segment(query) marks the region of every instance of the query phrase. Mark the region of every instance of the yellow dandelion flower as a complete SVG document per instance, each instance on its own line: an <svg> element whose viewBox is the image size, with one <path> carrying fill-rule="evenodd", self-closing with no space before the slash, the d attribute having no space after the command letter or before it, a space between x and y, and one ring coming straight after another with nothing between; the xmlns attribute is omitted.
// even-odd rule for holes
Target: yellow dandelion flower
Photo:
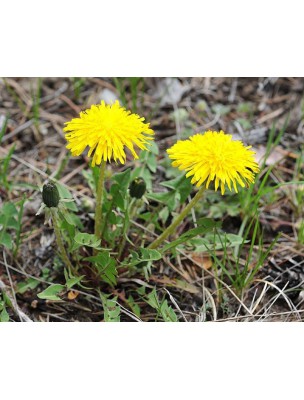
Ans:
<svg viewBox="0 0 304 400"><path fill-rule="evenodd" d="M132 113L119 105L118 100L111 105L106 105L103 100L100 105L92 105L91 108L80 113L80 117L65 123L64 131L69 132L65 136L68 143L67 147L71 152L73 156L79 156L89 146L88 157L94 153L92 161L93 166L101 164L102 161L109 161L113 158L116 163L118 159L124 165L126 158L125 147L129 149L135 159L138 158L134 145L143 150L147 150L146 144L151 140L154 133L149 127L150 123L144 123L144 118Z"/></svg>
<svg viewBox="0 0 304 400"><path fill-rule="evenodd" d="M214 187L216 191L220 185L222 195L224 194L226 183L231 192L231 184L233 184L234 190L238 193L237 183L242 187L254 182L255 173L259 172L259 167L254 158L255 152L250 150L251 146L245 146L240 140L232 140L232 136L222 132L208 131L203 134L199 133L192 136L187 140L179 141L167 150L170 159L174 160L171 165L187 172L186 177L192 176L191 184L192 183L199 187L204 184L207 189L212 181L214 181Z"/></svg>

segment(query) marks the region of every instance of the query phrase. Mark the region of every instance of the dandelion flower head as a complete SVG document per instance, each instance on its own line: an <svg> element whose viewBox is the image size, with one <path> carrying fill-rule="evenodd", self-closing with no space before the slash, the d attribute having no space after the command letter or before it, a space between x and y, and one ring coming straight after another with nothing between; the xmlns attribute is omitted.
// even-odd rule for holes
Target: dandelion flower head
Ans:
<svg viewBox="0 0 304 400"><path fill-rule="evenodd" d="M259 172L259 167L254 158L255 152L250 150L251 146L245 146L240 140L232 140L232 136L222 132L208 131L203 134L199 133L192 136L186 140L180 140L169 149L167 151L169 158L173 160L172 165L182 170L187 171L186 177L192 176L191 183L195 184L199 187L204 184L207 189L213 180L215 191L220 186L222 195L224 194L226 183L231 192L231 184L233 184L234 190L238 193L237 183L242 187L254 182L255 173Z"/></svg>
<svg viewBox="0 0 304 400"><path fill-rule="evenodd" d="M116 163L118 159L124 165L126 158L125 148L129 149L135 159L138 158L134 145L143 150L147 150L146 144L153 139L153 130L149 128L150 123L144 123L144 118L132 113L119 105L119 101L107 106L103 100L100 105L92 105L91 108L81 112L79 118L75 118L65 124L64 132L68 132L65 136L68 143L67 147L71 152L73 156L78 156L83 153L87 146L89 148L88 157L94 154L92 160L92 166L101 164L102 160L111 162L112 157Z"/></svg>

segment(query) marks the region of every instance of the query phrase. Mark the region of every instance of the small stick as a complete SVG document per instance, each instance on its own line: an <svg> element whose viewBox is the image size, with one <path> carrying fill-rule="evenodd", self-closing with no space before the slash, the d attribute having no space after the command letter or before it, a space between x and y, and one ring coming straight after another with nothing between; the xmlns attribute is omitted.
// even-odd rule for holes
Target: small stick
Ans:
<svg viewBox="0 0 304 400"><path fill-rule="evenodd" d="M2 280L0 280L0 290L5 293L8 297L11 303L11 305L15 313L19 318L21 322L33 322L18 306L15 294L13 287L13 283L11 277L6 259L6 256L4 250L3 252L3 258L7 273L10 283L12 292L12 296L9 294L5 284L4 284Z"/></svg>

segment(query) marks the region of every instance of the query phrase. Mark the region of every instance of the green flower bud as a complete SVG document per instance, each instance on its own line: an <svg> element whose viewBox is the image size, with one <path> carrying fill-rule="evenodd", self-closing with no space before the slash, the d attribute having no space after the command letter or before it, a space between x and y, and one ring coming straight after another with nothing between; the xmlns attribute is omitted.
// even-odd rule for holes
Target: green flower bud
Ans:
<svg viewBox="0 0 304 400"><path fill-rule="evenodd" d="M54 183L50 182L43 186L42 197L43 201L47 207L58 207L58 205L60 198L57 186Z"/></svg>
<svg viewBox="0 0 304 400"><path fill-rule="evenodd" d="M138 177L139 178L136 178L130 183L129 188L130 195L133 199L134 198L140 199L144 194L146 190L146 184L144 180L142 178Z"/></svg>

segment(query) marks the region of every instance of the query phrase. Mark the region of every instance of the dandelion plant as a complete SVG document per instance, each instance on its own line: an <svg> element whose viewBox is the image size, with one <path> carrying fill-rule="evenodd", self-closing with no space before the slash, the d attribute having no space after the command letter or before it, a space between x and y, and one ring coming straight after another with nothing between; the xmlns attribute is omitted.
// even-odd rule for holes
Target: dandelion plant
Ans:
<svg viewBox="0 0 304 400"><path fill-rule="evenodd" d="M186 177L192 176L191 183L200 188L194 197L172 223L149 247L151 249L156 249L176 228L201 198L205 189L209 188L211 182L214 182L214 188L216 192L220 185L222 196L225 192L226 184L231 192L233 184L234 192L238 192L237 184L243 187L254 182L255 173L259 172L259 167L254 158L255 152L250 150L251 146L245 146L240 140L232 140L232 135L226 134L222 131L218 132L214 131L208 131L203 134L199 133L192 136L186 140L180 140L169 149L167 151L169 158L173 160L171 165L187 172Z"/></svg>
<svg viewBox="0 0 304 400"><path fill-rule="evenodd" d="M59 225L58 210L60 206L60 197L58 189L56 185L52 182L47 182L43 187L42 193L42 197L44 205L49 211L49 216L51 217L57 244L62 259L68 268L70 272L73 271L74 273L74 268L72 265L64 246Z"/></svg>
<svg viewBox="0 0 304 400"><path fill-rule="evenodd" d="M153 139L154 131L149 127L150 123L144 123L144 118L132 113L121 106L118 101L110 105L106 105L103 100L100 105L92 105L91 108L81 112L79 118L75 118L65 124L64 132L68 132L65 136L68 143L66 147L70 150L73 156L78 156L83 153L86 148L89 147L88 157L92 156L92 166L100 165L100 171L96 196L95 227L94 233L99 239L101 235L102 217L102 203L104 180L104 175L106 162L117 161L125 165L126 157L125 148L129 149L135 160L138 158L134 145L143 150L147 150L146 145Z"/></svg>

